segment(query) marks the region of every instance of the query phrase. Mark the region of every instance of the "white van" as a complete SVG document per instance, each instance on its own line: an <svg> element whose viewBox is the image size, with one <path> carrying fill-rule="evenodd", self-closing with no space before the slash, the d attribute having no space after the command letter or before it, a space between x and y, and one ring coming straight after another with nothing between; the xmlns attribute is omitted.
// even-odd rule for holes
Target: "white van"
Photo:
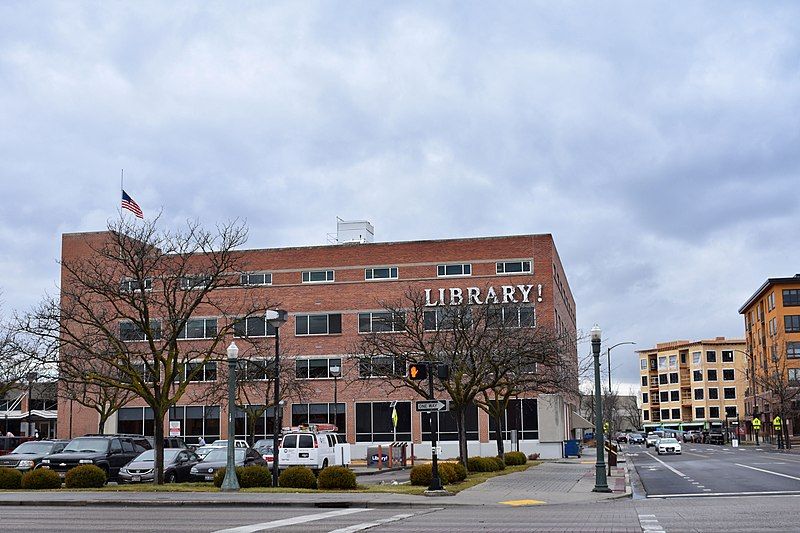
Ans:
<svg viewBox="0 0 800 533"><path fill-rule="evenodd" d="M327 466L335 464L335 458L337 439L336 428L327 424L323 426L319 425L302 426L285 432L281 441L279 455L279 469L284 469L293 466L305 466L317 472Z"/></svg>

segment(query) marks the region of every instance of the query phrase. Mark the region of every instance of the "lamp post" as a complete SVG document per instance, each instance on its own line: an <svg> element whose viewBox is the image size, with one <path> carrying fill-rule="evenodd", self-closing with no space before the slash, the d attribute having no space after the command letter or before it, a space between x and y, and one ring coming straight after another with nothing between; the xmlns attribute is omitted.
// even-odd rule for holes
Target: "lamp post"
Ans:
<svg viewBox="0 0 800 533"><path fill-rule="evenodd" d="M596 323L591 330L591 337L595 375L595 432L597 456L596 465L596 477L595 486L592 492L612 492L607 484L607 480L604 461L604 446L602 412L602 402L600 370L601 329Z"/></svg>
<svg viewBox="0 0 800 533"><path fill-rule="evenodd" d="M32 402L32 392L34 383L38 377L38 374L34 371L27 373L26 378L29 383L28 396L28 406L27 425L27 429L26 434L29 438L34 435L34 431L32 431L31 424Z"/></svg>
<svg viewBox="0 0 800 533"><path fill-rule="evenodd" d="M338 378L341 374L341 365L334 365L329 367L330 376L331 374L334 379L334 422L337 426L337 432L339 431L338 424Z"/></svg>
<svg viewBox="0 0 800 533"><path fill-rule="evenodd" d="M611 364L610 353L612 349L619 346L628 344L631 345L635 345L636 343L632 341L625 341L616 344L607 349L608 376L609 388L609 394L613 390L612 387L611 368Z"/></svg>
<svg viewBox="0 0 800 533"><path fill-rule="evenodd" d="M221 490L227 492L234 492L240 489L235 469L235 391L236 375L239 349L233 341L227 348L228 374L228 424L227 447L227 457L226 470L223 482L221 486Z"/></svg>
<svg viewBox="0 0 800 533"><path fill-rule="evenodd" d="M274 378L274 405L273 442L273 453L272 486L278 487L279 459L280 414L277 410L282 409L283 404L280 400L280 393L279 389L280 385L280 352L279 329L287 320L288 313L284 310L266 310L265 319L271 326L275 328L275 355Z"/></svg>

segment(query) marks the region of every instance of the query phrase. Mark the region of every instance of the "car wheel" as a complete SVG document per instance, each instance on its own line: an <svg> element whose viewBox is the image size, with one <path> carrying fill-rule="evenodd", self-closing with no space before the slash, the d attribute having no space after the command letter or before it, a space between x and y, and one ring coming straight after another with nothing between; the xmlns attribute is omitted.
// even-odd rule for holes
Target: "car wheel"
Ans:
<svg viewBox="0 0 800 533"><path fill-rule="evenodd" d="M328 466L328 460L326 459L325 458L322 465L322 469L327 468Z"/></svg>
<svg viewBox="0 0 800 533"><path fill-rule="evenodd" d="M176 473L174 472L170 472L166 474L165 479L165 483L175 483L177 482Z"/></svg>
<svg viewBox="0 0 800 533"><path fill-rule="evenodd" d="M659 449L657 452L658 455L662 455L661 451Z"/></svg>

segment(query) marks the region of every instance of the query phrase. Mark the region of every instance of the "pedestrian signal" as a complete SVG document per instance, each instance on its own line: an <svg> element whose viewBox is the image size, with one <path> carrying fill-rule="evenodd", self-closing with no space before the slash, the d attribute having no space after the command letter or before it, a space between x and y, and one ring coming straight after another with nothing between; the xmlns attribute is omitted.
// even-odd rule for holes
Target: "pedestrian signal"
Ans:
<svg viewBox="0 0 800 533"><path fill-rule="evenodd" d="M426 364L422 363L414 363L409 365L408 373L408 377L413 380L422 380L427 379L428 375L428 369Z"/></svg>

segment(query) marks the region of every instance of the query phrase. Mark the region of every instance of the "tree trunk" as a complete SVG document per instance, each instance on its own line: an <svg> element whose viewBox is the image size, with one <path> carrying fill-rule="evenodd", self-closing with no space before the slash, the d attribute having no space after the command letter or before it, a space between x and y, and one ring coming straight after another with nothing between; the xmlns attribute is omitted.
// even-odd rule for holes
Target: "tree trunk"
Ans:
<svg viewBox="0 0 800 533"><path fill-rule="evenodd" d="M98 434L103 435L104 433L104 427L106 422L110 416L110 414L101 412L99 413Z"/></svg>
<svg viewBox="0 0 800 533"><path fill-rule="evenodd" d="M461 408L456 412L457 420L458 437L459 445L459 452L462 464L466 467L467 464L468 450L466 432L466 415L465 408Z"/></svg>
<svg viewBox="0 0 800 533"><path fill-rule="evenodd" d="M155 479L157 485L164 485L164 413L159 413L158 409L153 408L154 414L154 441L155 447L155 470L156 474Z"/></svg>

